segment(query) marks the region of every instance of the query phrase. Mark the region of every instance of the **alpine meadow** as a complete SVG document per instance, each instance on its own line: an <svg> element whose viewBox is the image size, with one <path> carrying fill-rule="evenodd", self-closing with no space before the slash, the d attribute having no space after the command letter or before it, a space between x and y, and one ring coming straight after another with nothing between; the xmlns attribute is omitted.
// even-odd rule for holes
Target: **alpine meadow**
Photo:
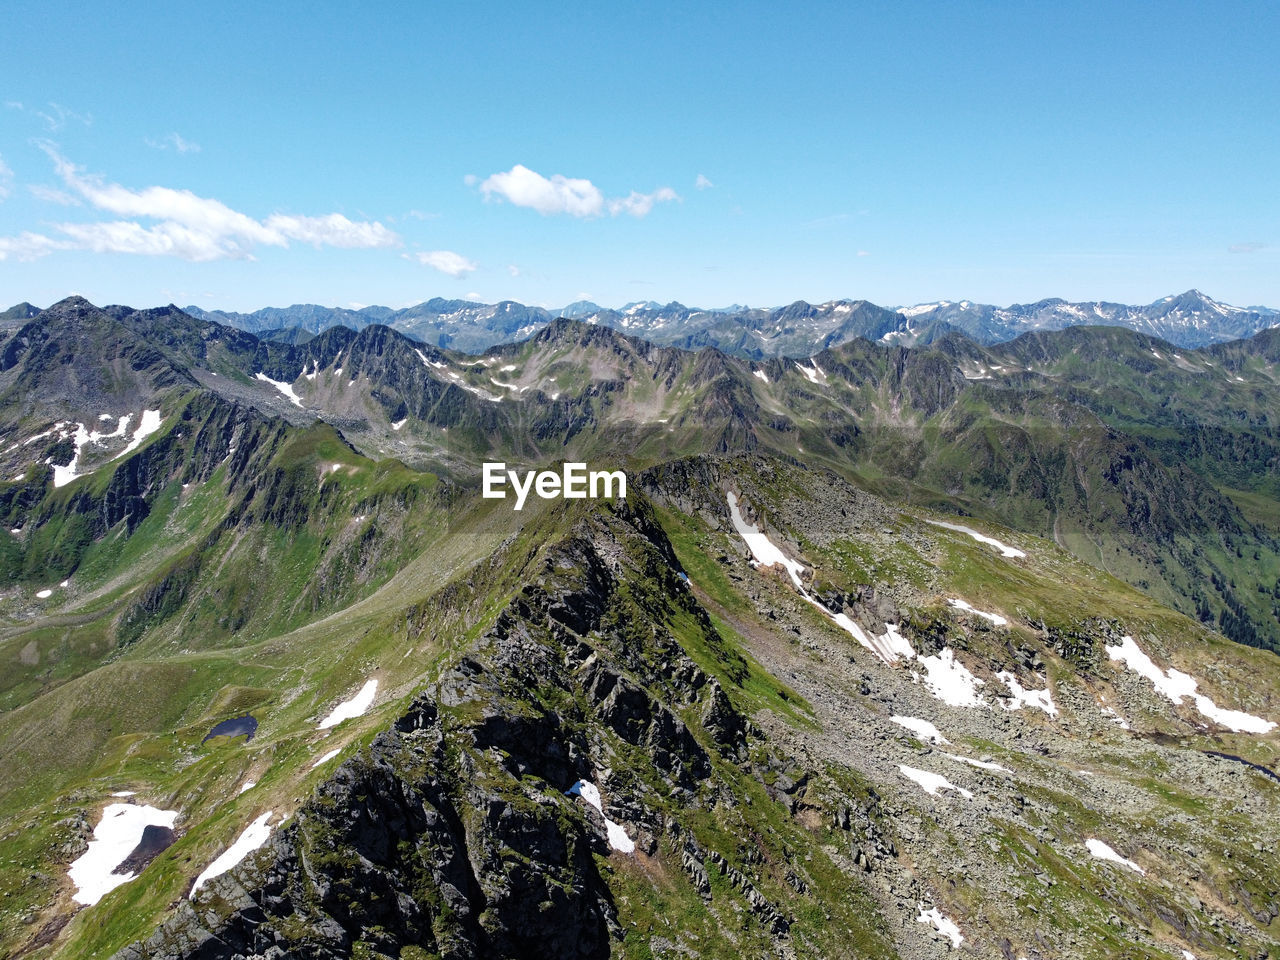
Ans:
<svg viewBox="0 0 1280 960"><path fill-rule="evenodd" d="M942 960L1263 960L1280 958L1280 464L1279 13L1268 5L916 4L553 7L541 4L119 6L16 0L0 75L0 308L0 415L0 960Z"/></svg>

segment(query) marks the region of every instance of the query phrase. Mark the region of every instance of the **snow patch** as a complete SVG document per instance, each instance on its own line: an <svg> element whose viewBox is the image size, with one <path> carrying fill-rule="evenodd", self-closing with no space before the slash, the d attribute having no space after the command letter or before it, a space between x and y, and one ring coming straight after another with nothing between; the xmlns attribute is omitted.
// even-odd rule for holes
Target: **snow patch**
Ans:
<svg viewBox="0 0 1280 960"><path fill-rule="evenodd" d="M1125 718L1110 707L1102 706L1099 711L1114 723L1118 724L1122 729L1127 730L1131 729Z"/></svg>
<svg viewBox="0 0 1280 960"><path fill-rule="evenodd" d="M407 422L407 418L401 420L391 424L392 431L399 431Z"/></svg>
<svg viewBox="0 0 1280 960"><path fill-rule="evenodd" d="M752 374L766 384L770 382L767 376L763 370L755 370Z"/></svg>
<svg viewBox="0 0 1280 960"><path fill-rule="evenodd" d="M337 756L341 752L341 748L336 748L323 755L313 763L310 769L313 770L318 768Z"/></svg>
<svg viewBox="0 0 1280 960"><path fill-rule="evenodd" d="M1005 709L1012 710L1020 709L1024 705L1040 709L1051 716L1057 716L1058 711L1052 699L1051 689L1047 689L1037 691L1023 688L1015 675L1008 671L1001 671L995 675L1009 688L1011 695L1011 702L1005 704Z"/></svg>
<svg viewBox="0 0 1280 960"><path fill-rule="evenodd" d="M634 852L635 845L622 826L604 815L601 796L598 788L593 782L585 780L579 780L567 791L567 795L577 795L581 797L598 811L604 819L609 843L612 849L628 854Z"/></svg>
<svg viewBox="0 0 1280 960"><path fill-rule="evenodd" d="M939 795L941 791L950 790L957 792L965 799L972 799L972 792L953 784L941 775L900 764L899 769L903 776L919 785L927 793L935 796Z"/></svg>
<svg viewBox="0 0 1280 960"><path fill-rule="evenodd" d="M302 400L295 392L291 384L271 379L262 372L255 374L255 379L269 384L275 388L286 397L295 405L299 407L303 405Z"/></svg>
<svg viewBox="0 0 1280 960"><path fill-rule="evenodd" d="M428 367L439 369L443 369L448 365L444 362L429 360L420 349L414 347L414 351L422 362L422 363Z"/></svg>
<svg viewBox="0 0 1280 960"><path fill-rule="evenodd" d="M124 798L131 797L135 795L135 791L120 791L111 794L112 797L119 798Z"/></svg>
<svg viewBox="0 0 1280 960"><path fill-rule="evenodd" d="M1152 682L1156 691L1175 704L1181 704L1184 698L1191 697L1200 713L1215 722L1235 732L1266 734L1276 727L1276 723L1245 712L1221 708L1210 698L1197 692L1198 682L1190 675L1171 667L1167 671L1158 667L1130 636L1124 636L1118 645L1105 646L1109 659L1124 662L1127 667Z"/></svg>
<svg viewBox="0 0 1280 960"><path fill-rule="evenodd" d="M981 617L986 619L997 626L1004 626L1008 624L1008 620L1004 617L1000 615L979 610L970 605L967 601L957 598L949 598L947 602L952 607Z"/></svg>
<svg viewBox="0 0 1280 960"><path fill-rule="evenodd" d="M798 590L805 591L799 574L805 569L803 564L791 559L754 525L747 525L739 509L737 497L732 491L727 496L735 529L747 544L757 563L766 567L781 564L789 574Z"/></svg>
<svg viewBox="0 0 1280 960"><path fill-rule="evenodd" d="M256 781L250 780L244 783L238 790L238 795L242 794L256 786Z"/></svg>
<svg viewBox="0 0 1280 960"><path fill-rule="evenodd" d="M916 654L909 641L899 633L897 624L886 624L886 632L882 635L869 638L845 614L839 614L834 617L836 622L848 629L862 645L873 652L887 665L892 666L902 659L911 660L915 658Z"/></svg>
<svg viewBox="0 0 1280 960"><path fill-rule="evenodd" d="M806 367L797 362L795 364L796 368L812 383L818 385L822 385L826 380L826 374L817 366L816 361L812 361L812 367Z"/></svg>
<svg viewBox="0 0 1280 960"><path fill-rule="evenodd" d="M890 717L891 722L910 730L925 739L935 744L943 745L951 743L940 732L934 724L924 719L906 716L895 715Z"/></svg>
<svg viewBox="0 0 1280 960"><path fill-rule="evenodd" d="M940 307L948 306L950 302L942 301L942 302L921 304L909 307L898 307L896 311L909 318L919 316L923 314L931 312Z"/></svg>
<svg viewBox="0 0 1280 960"><path fill-rule="evenodd" d="M886 624L886 633L873 639L843 612L833 613L807 593L799 575L805 568L801 563L791 559L754 525L747 525L739 509L736 495L728 491L727 496L734 528L747 544L757 564L764 566L784 565L801 597L817 608L887 665L892 666L902 659L916 659L917 655L908 640L899 633L897 624ZM925 681L936 698L955 706L981 706L983 702L976 688L984 683L954 659L954 652L948 647L935 656L917 658L927 673Z"/></svg>
<svg viewBox="0 0 1280 960"><path fill-rule="evenodd" d="M363 715L370 708L376 695L378 684L377 679L369 679L354 696L335 707L321 722L318 729L326 729L334 726L348 719L353 719Z"/></svg>
<svg viewBox="0 0 1280 960"><path fill-rule="evenodd" d="M1091 855L1096 858L1112 862L1126 867L1144 876L1146 872L1135 862L1120 855L1111 847L1103 841L1093 838L1087 838L1085 842L1086 847Z"/></svg>
<svg viewBox="0 0 1280 960"><path fill-rule="evenodd" d="M965 707L979 707L984 703L977 689L985 683L973 674L961 663L955 659L954 651L949 647L945 647L938 654L927 657L919 657L918 662L925 668L926 674L924 681L936 698L952 706Z"/></svg>
<svg viewBox="0 0 1280 960"><path fill-rule="evenodd" d="M124 436L127 427L132 415L126 414L119 421L115 430L109 433L102 433L87 430L84 424L75 423L74 435L69 431L64 432L61 427L70 426L70 422L61 422L52 430L37 436L45 436L55 431L63 438L74 436L75 451L71 462L65 466L53 466L55 488L63 486L80 476L78 469L82 449L89 444L97 444L104 440ZM136 445L132 444L114 458L120 457L134 449ZM109 415L106 415L108 419L115 419Z"/></svg>
<svg viewBox="0 0 1280 960"><path fill-rule="evenodd" d="M47 588L40 590L36 592L36 597L41 599L45 599L51 596L54 590Z"/></svg>
<svg viewBox="0 0 1280 960"><path fill-rule="evenodd" d="M930 524L966 534L979 542L989 545L997 549L1007 558L1026 558L1026 553L1019 549L1015 548L966 526L942 521L928 520Z"/></svg>
<svg viewBox="0 0 1280 960"><path fill-rule="evenodd" d="M964 939L957 924L934 907L927 911L922 908L917 918L918 922L927 923L950 940L953 949L959 949Z"/></svg>
<svg viewBox="0 0 1280 960"><path fill-rule="evenodd" d="M193 897L197 890L206 882L234 868L249 854L262 846L270 836L271 828L267 825L272 815L272 811L268 811L254 820L241 834L233 844L217 858L198 876L193 885L190 896Z"/></svg>
<svg viewBox="0 0 1280 960"><path fill-rule="evenodd" d="M114 460L124 456L138 448L147 437L158 431L162 423L160 410L144 410L139 424L132 436L129 443L125 448ZM122 425L130 418L126 416L121 419Z"/></svg>
<svg viewBox="0 0 1280 960"><path fill-rule="evenodd" d="M113 803L106 807L84 854L68 866L68 877L76 887L72 900L83 905L95 904L110 891L136 877L136 873L116 874L111 872L128 857L141 840L145 828L149 825L172 828L179 812L162 810L148 805L137 805L126 803Z"/></svg>
<svg viewBox="0 0 1280 960"><path fill-rule="evenodd" d="M1008 773L1013 773L1010 769L994 762L977 760L947 753L943 754L950 759L970 766L979 769L989 771L996 771Z"/></svg>

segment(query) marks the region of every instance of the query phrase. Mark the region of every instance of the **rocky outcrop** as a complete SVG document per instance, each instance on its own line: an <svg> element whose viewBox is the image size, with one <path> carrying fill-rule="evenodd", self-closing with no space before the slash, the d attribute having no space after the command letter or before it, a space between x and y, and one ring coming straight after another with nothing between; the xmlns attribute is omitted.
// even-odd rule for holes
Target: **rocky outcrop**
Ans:
<svg viewBox="0 0 1280 960"><path fill-rule="evenodd" d="M741 894L755 922L772 937L785 938L791 921L742 869L696 843L677 817L658 812L673 795L689 813L731 800L714 781L714 756L745 760L749 725L724 692L662 628L672 617L692 618L710 642L715 629L675 575L674 554L649 510L621 502L615 511L586 515L566 538L528 559L523 587L490 628L371 745L340 768L253 859L211 882L149 938L120 952L116 959L293 957L326 960L357 954L397 956L408 944L444 958L543 956L591 958L611 956L623 935L610 886L600 866L609 852L604 821L594 808L565 792L580 779L600 785L606 814L653 854L661 837L676 838ZM706 725L695 734L684 717L701 717ZM634 616L636 601L648 612L642 621Z"/></svg>

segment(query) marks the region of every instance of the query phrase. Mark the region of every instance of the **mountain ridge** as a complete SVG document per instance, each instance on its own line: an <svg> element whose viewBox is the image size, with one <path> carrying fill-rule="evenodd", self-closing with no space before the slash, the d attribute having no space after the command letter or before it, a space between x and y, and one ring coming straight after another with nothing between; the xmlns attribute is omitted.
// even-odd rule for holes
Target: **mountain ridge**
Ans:
<svg viewBox="0 0 1280 960"><path fill-rule="evenodd" d="M982 957L1258 956L1278 948L1275 755L1280 718L1280 491L1273 486L1279 464L1280 330L1192 351L1122 327L1072 327L985 346L953 329L926 346L852 338L800 360L662 345L607 325L563 318L478 354L427 345L384 323L329 328L301 343L269 340L168 307L138 310L68 298L0 341L0 489L0 827L0 950L36 960L249 960L515 956L548 939L591 959L672 956L938 960L956 947ZM78 912L68 871L120 809L140 815L146 806L172 817L172 830L128 861L138 873ZM578 460L627 472L626 498L508 501L480 497L483 462L534 470ZM224 874L191 888L254 831L266 841ZM248 715L257 725L252 739L209 734Z"/></svg>
<svg viewBox="0 0 1280 960"><path fill-rule="evenodd" d="M942 301L910 307L881 307L864 300L831 300L816 305L803 301L771 308L691 308L679 303L635 302L614 310L583 300L557 310L504 301L493 304L435 298L407 308L366 307L357 311L306 304L239 314L186 307L188 313L255 332L297 325L313 333L337 323L358 328L371 322L386 323L421 341L476 352L494 344L521 339L560 315L609 326L667 345L691 348L707 345L756 360L771 356L804 357L857 336L923 345L955 328L986 344L998 343L1036 329L1059 329L1080 324L1124 326L1152 334L1184 348L1248 337L1280 322L1280 312L1270 308L1233 308L1193 290L1144 305L1129 305L1100 301L1074 303L1058 298L1002 307L968 301Z"/></svg>

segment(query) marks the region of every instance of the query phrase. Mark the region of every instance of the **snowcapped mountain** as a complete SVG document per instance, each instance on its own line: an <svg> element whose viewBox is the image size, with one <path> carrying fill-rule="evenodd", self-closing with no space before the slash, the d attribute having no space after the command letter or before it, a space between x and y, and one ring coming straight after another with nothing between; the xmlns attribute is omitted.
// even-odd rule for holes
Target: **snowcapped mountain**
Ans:
<svg viewBox="0 0 1280 960"><path fill-rule="evenodd" d="M1275 324L1279 318L1276 310L1258 307L1240 308L1216 301L1197 290L1190 290L1180 295L1166 297L1147 305L1137 306L1101 301L1074 303L1058 298L1050 298L1030 304L1015 304L1005 308L968 301L944 301L899 308L899 312L917 324L942 321L984 343L1003 342L1028 331L1053 330L1080 325L1107 325L1124 327L1164 339L1178 346L1189 348L1248 337Z"/></svg>
<svg viewBox="0 0 1280 960"><path fill-rule="evenodd" d="M508 301L493 304L437 298L403 309L372 306L356 310L302 304L284 308L268 308L248 314L185 308L191 315L258 333L298 327L313 334L340 324L356 330L378 322L434 346L477 352L497 344L524 340L559 316L610 327L664 345L691 349L709 345L731 354L757 360L776 356L805 357L860 337L900 345L924 345L955 329L985 344L1004 342L1030 331L1056 330L1079 325L1109 325L1129 328L1189 348L1249 337L1280 322L1280 312L1267 307L1233 307L1192 290L1144 306L1099 301L1075 303L1058 298L1001 307L962 299L887 308L862 300L839 299L817 304L800 301L774 308L731 307L706 309L673 302L638 301L613 310L584 299L555 310Z"/></svg>
<svg viewBox="0 0 1280 960"><path fill-rule="evenodd" d="M0 757L0 834L11 842L0 868L0 957L198 960L565 956L935 960L945 957L1276 957L1280 780L1280 544L1276 543L1280 329L1205 349L1181 349L1134 330L1076 325L986 347L960 335L909 348L856 338L803 359L750 359L656 345L595 320L555 319L532 336L476 354L427 345L381 323L271 340L164 308L99 307L72 296L0 336ZM839 337L905 322L914 336L945 325L857 301L753 311L740 337ZM625 473L627 490L561 499L544 486L573 460ZM520 306L437 301L416 322L529 324ZM711 313L669 304L618 319L724 335ZM497 460L537 485L523 508L482 491ZM1202 304L1170 302L1165 315L1209 317Z"/></svg>

